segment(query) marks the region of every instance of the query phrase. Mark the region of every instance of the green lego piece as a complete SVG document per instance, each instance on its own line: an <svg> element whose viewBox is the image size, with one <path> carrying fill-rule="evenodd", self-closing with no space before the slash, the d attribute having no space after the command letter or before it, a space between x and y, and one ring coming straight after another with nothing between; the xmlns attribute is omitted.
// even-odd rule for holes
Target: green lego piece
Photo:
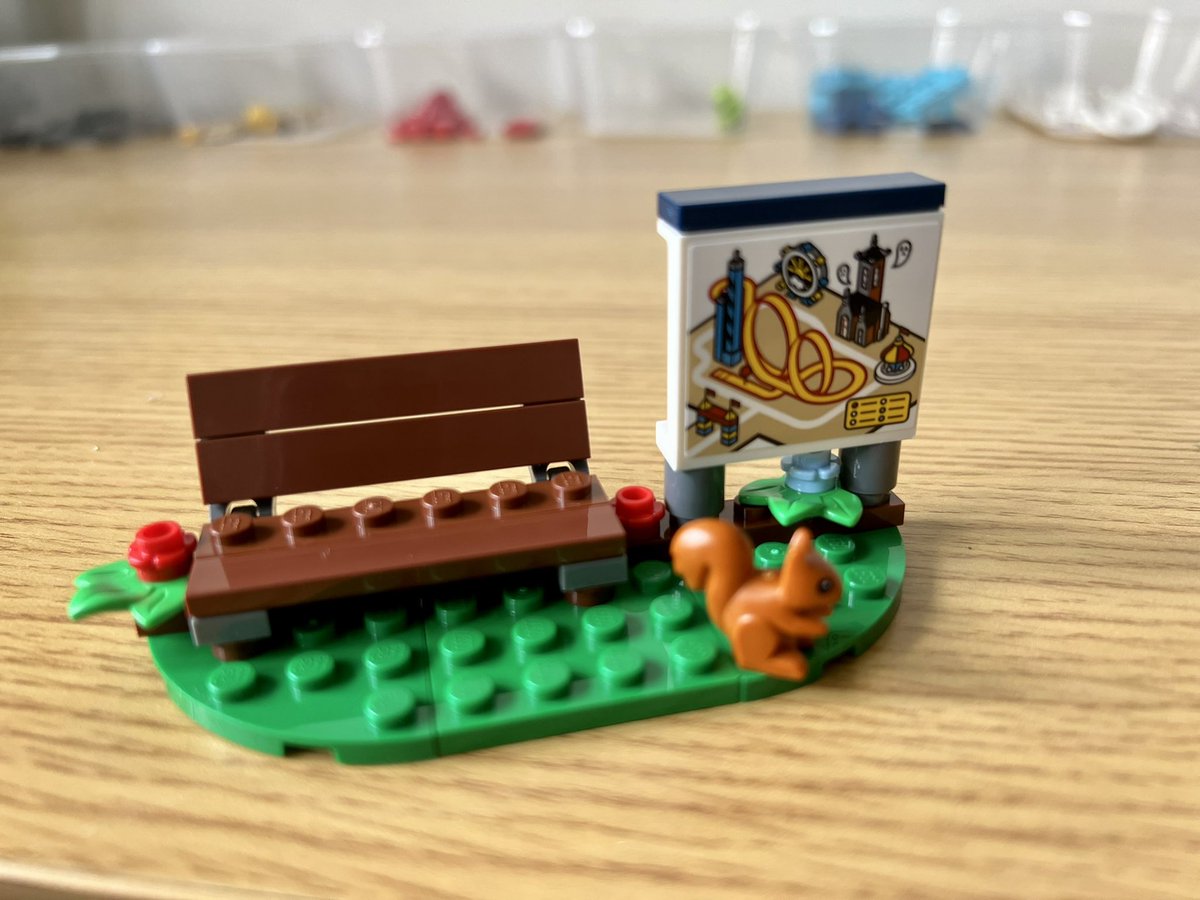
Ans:
<svg viewBox="0 0 1200 900"><path fill-rule="evenodd" d="M743 124L745 113L745 103L741 96L728 84L720 84L714 88L712 96L713 107L717 118L718 127L721 132L727 134L737 131Z"/></svg>
<svg viewBox="0 0 1200 900"><path fill-rule="evenodd" d="M393 602L375 600L353 627L338 631L329 620L315 619L293 630L293 646L242 661L222 663L205 647L195 647L186 633L149 637L152 655L173 700L196 722L236 743L274 755L282 755L289 749L329 749L339 762L360 764L411 761L436 756L434 713L422 616L405 598L395 597Z"/></svg>
<svg viewBox="0 0 1200 900"><path fill-rule="evenodd" d="M437 704L438 742L443 753L455 753L492 745L737 701L740 673L705 616L702 599L672 579L668 588L656 596L641 584L623 586L610 603L584 610L556 599L552 603L541 588L504 590L500 603L489 608L471 598L436 604L436 614L428 620L427 633L432 659L431 677Z"/></svg>
<svg viewBox="0 0 1200 900"><path fill-rule="evenodd" d="M810 654L808 676L803 684L811 683L821 677L827 664L845 655L860 656L886 631L898 609L905 568L905 551L900 533L895 527L850 535L826 533L814 541L815 549L840 572L843 582L843 596L828 620L829 634L815 642ZM755 672L745 672L742 676L740 700L752 700L795 689L803 685Z"/></svg>
<svg viewBox="0 0 1200 900"><path fill-rule="evenodd" d="M518 582L486 592L446 594L414 604L412 594L373 597L359 615L333 621L316 617L293 629L291 645L244 661L220 663L206 647L195 647L185 633L149 637L151 652L173 700L200 725L241 745L280 756L290 749L327 749L342 763L383 763L415 760L610 724L769 696L802 685L735 668L726 637L706 619L703 596L686 589L664 561L640 562L610 603L586 609L569 605L552 586ZM884 632L896 613L904 570L904 549L898 530L891 528L850 535L824 534L815 540L816 549L840 570L846 590L829 620L830 633L811 650L808 682L815 681L834 658L861 654ZM762 544L755 553L759 568L778 568L786 545Z"/></svg>
<svg viewBox="0 0 1200 900"><path fill-rule="evenodd" d="M766 506L778 523L787 528L809 518L820 517L846 527L854 527L861 518L863 510L862 501L854 494L838 486L828 491L814 494L802 493L788 486L782 477L755 481L742 488L736 500L746 506Z"/></svg>
<svg viewBox="0 0 1200 900"><path fill-rule="evenodd" d="M136 571L127 561L119 561L91 569L78 576L73 583L77 589L68 606L68 617L74 621L104 612L129 610L137 625L148 631L158 628L183 612L187 581L187 577L161 582L143 582Z"/></svg>

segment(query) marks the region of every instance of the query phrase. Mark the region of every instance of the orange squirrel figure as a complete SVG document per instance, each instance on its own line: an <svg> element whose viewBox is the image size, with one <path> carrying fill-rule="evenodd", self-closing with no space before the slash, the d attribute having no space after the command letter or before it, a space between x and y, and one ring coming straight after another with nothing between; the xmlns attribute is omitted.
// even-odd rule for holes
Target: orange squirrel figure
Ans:
<svg viewBox="0 0 1200 900"><path fill-rule="evenodd" d="M802 649L829 632L826 618L840 599L843 584L835 568L815 551L811 532L798 528L791 540L781 569L759 572L753 566L754 547L747 535L735 525L719 519L700 519L685 524L676 534L669 545L672 564L689 589L704 591L709 619L729 638L737 665L742 669L758 671L789 680L804 680L809 669Z"/></svg>

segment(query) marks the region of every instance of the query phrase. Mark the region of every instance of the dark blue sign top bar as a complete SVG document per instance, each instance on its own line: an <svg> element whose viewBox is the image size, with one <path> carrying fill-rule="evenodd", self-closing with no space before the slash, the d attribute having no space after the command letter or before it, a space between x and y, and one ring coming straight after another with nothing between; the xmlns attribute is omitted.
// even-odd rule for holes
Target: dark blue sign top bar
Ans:
<svg viewBox="0 0 1200 900"><path fill-rule="evenodd" d="M662 192L658 194L658 216L681 233L772 225L785 223L899 214L937 210L944 204L945 184L913 173L902 173L705 189Z"/></svg>

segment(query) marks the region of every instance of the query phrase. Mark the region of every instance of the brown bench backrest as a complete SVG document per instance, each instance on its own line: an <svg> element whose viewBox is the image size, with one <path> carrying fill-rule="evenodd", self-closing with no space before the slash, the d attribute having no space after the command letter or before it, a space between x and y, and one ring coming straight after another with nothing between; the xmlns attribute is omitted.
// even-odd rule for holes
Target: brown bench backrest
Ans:
<svg viewBox="0 0 1200 900"><path fill-rule="evenodd" d="M211 504L511 467L588 459L590 452L578 340L533 343L217 372L189 375L187 383L204 502Z"/></svg>

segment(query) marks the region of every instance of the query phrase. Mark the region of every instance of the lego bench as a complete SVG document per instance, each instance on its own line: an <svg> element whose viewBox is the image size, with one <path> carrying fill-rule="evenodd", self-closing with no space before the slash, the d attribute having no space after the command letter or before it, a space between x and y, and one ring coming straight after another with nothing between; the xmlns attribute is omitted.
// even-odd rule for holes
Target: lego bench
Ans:
<svg viewBox="0 0 1200 900"><path fill-rule="evenodd" d="M554 567L562 590L581 594L626 580L625 534L599 482L588 473L589 440L577 340L568 340L189 375L188 386L203 499L209 504L213 521L203 528L187 590L187 613L193 637L197 644L233 645L270 636L268 612L307 603ZM303 505L274 516L274 501L278 496L513 467L530 466L533 481L502 480L483 491L434 490L412 501L372 495L345 509ZM254 504L227 509L245 499Z"/></svg>

